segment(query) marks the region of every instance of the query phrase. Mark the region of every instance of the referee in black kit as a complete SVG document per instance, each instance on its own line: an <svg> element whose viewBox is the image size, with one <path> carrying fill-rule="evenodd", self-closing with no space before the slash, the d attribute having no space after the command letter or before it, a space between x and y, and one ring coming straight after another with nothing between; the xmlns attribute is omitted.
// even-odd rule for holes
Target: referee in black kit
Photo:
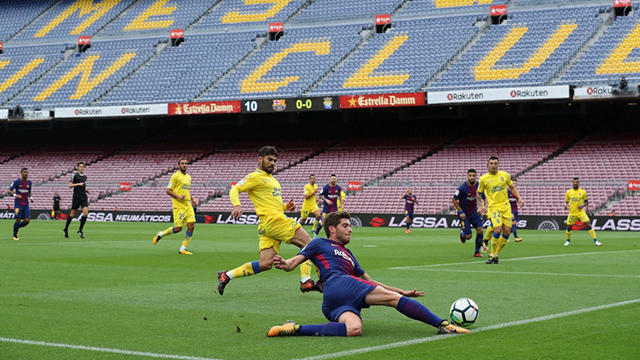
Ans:
<svg viewBox="0 0 640 360"><path fill-rule="evenodd" d="M83 229L88 215L88 201L87 194L91 193L86 187L87 176L84 175L85 163L80 161L77 165L78 172L73 174L69 182L69 188L73 188L73 197L70 215L67 219L65 227L63 230L65 238L68 238L68 227L75 216L78 208L82 208L82 217L80 220L80 226L77 232L80 237L84 239Z"/></svg>

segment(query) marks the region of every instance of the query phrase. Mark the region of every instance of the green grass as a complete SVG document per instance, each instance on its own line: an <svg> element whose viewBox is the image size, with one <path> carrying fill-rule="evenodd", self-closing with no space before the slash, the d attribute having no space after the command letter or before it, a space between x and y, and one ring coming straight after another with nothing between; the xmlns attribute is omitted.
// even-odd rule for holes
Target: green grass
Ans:
<svg viewBox="0 0 640 360"><path fill-rule="evenodd" d="M167 236L156 247L151 244L153 234L169 225L134 223L86 223L84 241L75 234L77 223L73 223L69 240L62 237L63 222L34 221L20 232L20 242L11 240L12 221L0 221L4 235L0 243L0 359L142 359L146 356L9 342L13 339L150 353L221 359L286 359L311 357L382 346L363 353L350 352L343 356L352 359L547 359L639 359L640 301L557 318L551 315L640 299L640 240L637 233L598 232L602 247L595 247L586 231L574 232L571 246L564 248L564 232L520 231L523 243L509 243L501 254L501 265L489 265L472 257L473 245L460 243L455 229L441 230L415 229L407 236L402 229L356 228L350 247L368 274L378 281L402 288L426 290L426 296L418 300L444 318L454 299L467 296L479 303L480 315L469 336L434 337L436 329L405 317L392 308L374 307L363 311L363 336L359 338L265 338L269 327L291 319L303 324L324 323L320 293L302 294L298 289L299 272L286 273L276 270L230 282L223 297L217 294L215 272L257 259L257 226L197 225L190 248L194 256L177 255L182 235ZM282 255L287 258L297 253L294 246L283 245ZM523 321L552 316L532 322ZM409 270L396 267L415 266ZM522 324L508 324L523 319Z"/></svg>

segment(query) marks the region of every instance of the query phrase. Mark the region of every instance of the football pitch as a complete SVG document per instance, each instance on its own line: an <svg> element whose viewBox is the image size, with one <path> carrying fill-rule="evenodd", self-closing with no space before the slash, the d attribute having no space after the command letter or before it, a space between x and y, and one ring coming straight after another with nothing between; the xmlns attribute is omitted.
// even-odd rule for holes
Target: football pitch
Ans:
<svg viewBox="0 0 640 360"><path fill-rule="evenodd" d="M0 225L0 345L0 359L333 359L337 358L360 359L639 359L640 355L640 234L629 232L598 232L598 238L604 245L596 248L587 231L573 233L571 246L564 247L565 232L520 231L522 243L509 242L500 255L500 265L486 265L483 259L473 258L473 242L460 243L456 229L414 229L407 236L401 228L354 228L350 248L366 272L374 279L397 288L425 290L427 296L417 299L441 317L447 317L451 303L462 296L477 301L480 317L467 336L436 336L435 328L406 317L393 308L375 307L363 310L363 336L358 338L314 337L266 338L267 329L291 319L300 324L327 323L321 311L322 294L299 292L299 270L288 273L275 269L252 277L232 280L221 297L216 291L216 271L229 269L258 258L257 226L197 224L189 249L194 255L178 255L183 233L169 236L152 246L152 236L169 224L125 223L86 223L84 241L76 233L78 222L71 223L69 240L62 236L63 221L34 221L20 232L20 241L10 240L13 221L1 220ZM281 253L286 259L296 254L296 247L284 244Z"/></svg>

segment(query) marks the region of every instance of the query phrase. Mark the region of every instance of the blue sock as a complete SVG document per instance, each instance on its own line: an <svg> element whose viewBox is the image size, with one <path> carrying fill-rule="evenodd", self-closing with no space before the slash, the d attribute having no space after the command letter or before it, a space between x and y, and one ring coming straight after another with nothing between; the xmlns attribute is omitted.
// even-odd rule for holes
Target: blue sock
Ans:
<svg viewBox="0 0 640 360"><path fill-rule="evenodd" d="M319 325L301 325L301 326L298 332L298 336L347 336L346 323L331 322L330 323Z"/></svg>
<svg viewBox="0 0 640 360"><path fill-rule="evenodd" d="M514 238L518 238L517 233L517 227L515 224L512 229L512 232L514 236Z"/></svg>
<svg viewBox="0 0 640 360"><path fill-rule="evenodd" d="M405 296L403 296L398 303L397 310L403 314L408 317L436 327L443 321L443 319L434 314L426 307L422 304L416 301Z"/></svg>
<svg viewBox="0 0 640 360"><path fill-rule="evenodd" d="M259 265L259 261L252 261L251 263L254 274L257 274L261 272L260 266Z"/></svg>
<svg viewBox="0 0 640 360"><path fill-rule="evenodd" d="M411 225L411 223L407 222L406 225L406 229L410 229Z"/></svg>
<svg viewBox="0 0 640 360"><path fill-rule="evenodd" d="M323 227L322 224L319 223L316 229L315 233L317 236L320 232L320 231L322 228Z"/></svg>
<svg viewBox="0 0 640 360"><path fill-rule="evenodd" d="M16 222L14 222L13 232L13 236L16 237L17 235L18 230L20 227L20 223Z"/></svg>
<svg viewBox="0 0 640 360"><path fill-rule="evenodd" d="M23 220L23 222L22 220L19 224L19 228L24 227L28 225L28 223Z"/></svg>
<svg viewBox="0 0 640 360"><path fill-rule="evenodd" d="M483 238L482 234L477 234L475 242L475 253L479 253L482 246Z"/></svg>

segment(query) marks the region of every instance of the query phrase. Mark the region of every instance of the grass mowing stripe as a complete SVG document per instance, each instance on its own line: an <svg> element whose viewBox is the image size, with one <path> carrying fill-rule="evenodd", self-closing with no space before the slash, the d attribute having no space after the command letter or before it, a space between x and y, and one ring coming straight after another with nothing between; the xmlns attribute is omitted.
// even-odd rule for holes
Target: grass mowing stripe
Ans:
<svg viewBox="0 0 640 360"><path fill-rule="evenodd" d="M610 254L622 253L631 252L636 252L640 251L640 250L623 250L619 251L590 252L582 253L559 254L551 255L546 255L527 257L504 259L500 259L500 262L509 261L532 260L538 259L551 258L573 256L591 255ZM433 267L438 267L454 265L482 264L485 264L485 261L469 261L467 262L449 263L445 263L424 265L420 265L400 267L390 267L387 269L398 270L421 270L422 268Z"/></svg>
<svg viewBox="0 0 640 360"><path fill-rule="evenodd" d="M523 272L501 271L489 271L467 270L443 269L409 269L416 271L425 271L448 272L468 272L473 273L502 274L529 275L563 276L588 277L603 277L626 278L640 278L640 275L606 274L589 274L567 273L560 273L538 272Z"/></svg>
<svg viewBox="0 0 640 360"><path fill-rule="evenodd" d="M66 344L26 340L0 337L0 342L15 343L19 344L54 347L90 351L111 353L149 357L156 358L190 360L221 360L217 359L199 357L153 353L107 348L103 348L79 345Z"/></svg>
<svg viewBox="0 0 640 360"><path fill-rule="evenodd" d="M622 306L638 303L640 303L640 299L634 299L615 303L586 308L560 313L528 319L492 325L471 330L471 334L514 326L522 325L555 319L565 317ZM335 353L304 358L300 360L321 360L372 352L377 351L423 343L450 338L453 335L436 335L429 337L399 342L371 347L344 351Z"/></svg>

